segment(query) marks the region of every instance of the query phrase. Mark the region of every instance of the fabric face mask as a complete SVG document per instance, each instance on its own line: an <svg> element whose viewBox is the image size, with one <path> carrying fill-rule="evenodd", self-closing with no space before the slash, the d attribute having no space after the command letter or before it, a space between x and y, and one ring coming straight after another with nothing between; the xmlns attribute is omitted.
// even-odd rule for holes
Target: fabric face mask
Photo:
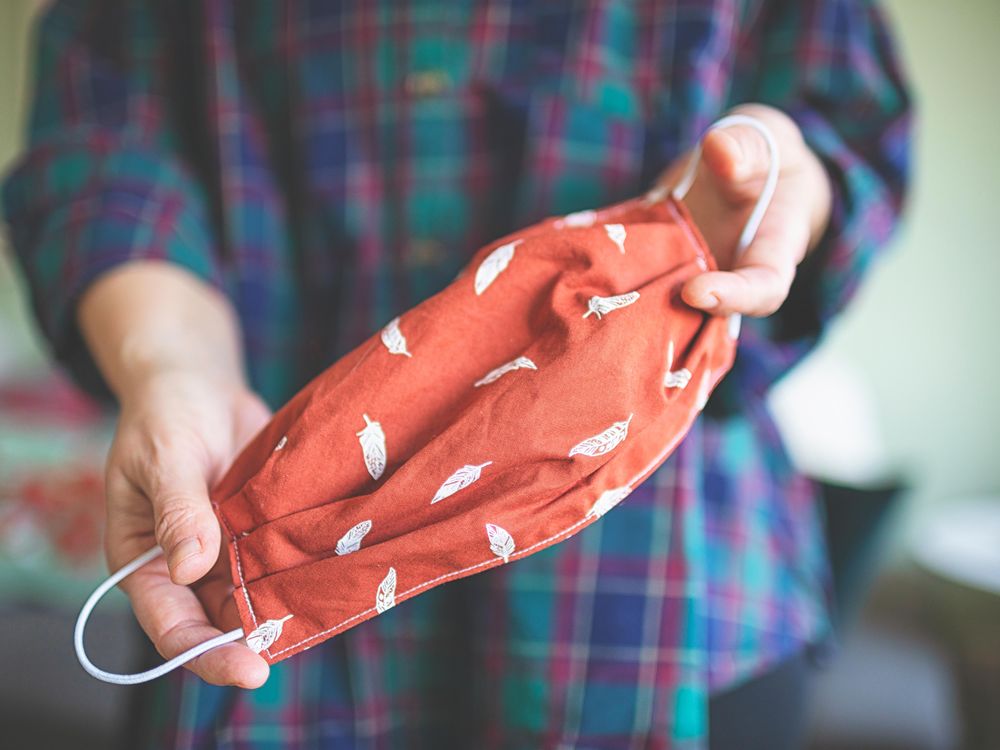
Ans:
<svg viewBox="0 0 1000 750"><path fill-rule="evenodd" d="M96 590L81 611L74 638L79 660L90 674L108 682L135 683L152 679L219 645L242 638L271 664L294 655L436 586L518 560L565 539L609 512L670 455L734 360L739 319L712 316L687 306L679 297L684 281L717 266L681 201L696 174L697 152L679 186L608 207L546 220L480 249L450 286L401 315L317 377L282 408L246 448L211 495L226 540L242 627L208 641L155 669L136 675L112 675L92 665L83 648L83 630L92 608L111 586L162 552L155 547L116 573ZM748 246L773 192L778 173L773 139L758 121L737 114L713 125L748 124L765 134L772 156L772 172L739 243Z"/></svg>

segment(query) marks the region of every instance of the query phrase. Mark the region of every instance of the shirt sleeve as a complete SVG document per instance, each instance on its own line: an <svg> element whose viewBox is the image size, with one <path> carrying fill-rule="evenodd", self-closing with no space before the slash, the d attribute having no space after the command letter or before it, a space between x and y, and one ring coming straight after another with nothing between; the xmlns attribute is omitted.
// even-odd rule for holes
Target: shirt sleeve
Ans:
<svg viewBox="0 0 1000 750"><path fill-rule="evenodd" d="M165 65L167 44L146 3L118 4L125 16L101 20L106 5L94 2L61 2L53 5L37 24L33 68L34 89L26 152L4 181L3 202L11 244L22 267L35 314L57 360L66 367L77 382L94 394L108 395L74 320L76 303L85 288L102 273L130 260L153 259L173 262L215 286L221 286L204 187L186 167L174 128Z"/></svg>
<svg viewBox="0 0 1000 750"><path fill-rule="evenodd" d="M757 20L759 31L738 55L737 70L747 71L733 88L734 105L742 101L758 101L782 109L797 122L806 141L825 166L832 182L833 208L830 224L820 242L799 266L788 300L769 318L745 318L737 362L741 383L759 395L814 347L835 316L848 304L875 259L881 255L899 219L908 183L912 116L909 90L884 17L875 3L862 0L788 0L767 5Z"/></svg>

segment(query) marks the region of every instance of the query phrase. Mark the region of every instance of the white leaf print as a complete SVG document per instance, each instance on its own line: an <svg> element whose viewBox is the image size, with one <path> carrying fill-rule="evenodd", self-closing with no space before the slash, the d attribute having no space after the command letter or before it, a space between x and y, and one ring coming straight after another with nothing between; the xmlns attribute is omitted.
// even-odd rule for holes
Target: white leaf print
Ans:
<svg viewBox="0 0 1000 750"><path fill-rule="evenodd" d="M627 420L616 422L610 427L598 434L588 438L575 445L569 452L569 457L578 454L593 456L602 455L609 452L619 445L627 436L629 426L634 414L630 414Z"/></svg>
<svg viewBox="0 0 1000 750"><path fill-rule="evenodd" d="M270 647L281 635L283 628L283 623L292 618L294 615L289 615L279 620L268 620L262 624L246 636L245 640L248 647L256 653L259 653Z"/></svg>
<svg viewBox="0 0 1000 750"><path fill-rule="evenodd" d="M686 387L690 381L692 374L687 368L682 368L676 371L668 371L664 378L663 385L667 388L677 388L682 389Z"/></svg>
<svg viewBox="0 0 1000 750"><path fill-rule="evenodd" d="M583 210L566 215L561 219L557 220L556 225L557 228L571 228L590 227L595 223L597 216L596 210Z"/></svg>
<svg viewBox="0 0 1000 750"><path fill-rule="evenodd" d="M395 606L395 594L397 582L397 575L394 568L390 567L386 576L380 584L377 591L375 609L380 614Z"/></svg>
<svg viewBox="0 0 1000 750"><path fill-rule="evenodd" d="M338 542L335 550L337 555L346 555L359 550L363 539L372 528L372 520L367 520L357 524L348 531Z"/></svg>
<svg viewBox="0 0 1000 750"><path fill-rule="evenodd" d="M626 253L624 244L626 237L626 230L622 224L608 224L604 226L608 236L616 245L622 255Z"/></svg>
<svg viewBox="0 0 1000 750"><path fill-rule="evenodd" d="M601 517L631 493L632 489L629 485L625 485L604 491L587 513L587 517Z"/></svg>
<svg viewBox="0 0 1000 750"><path fill-rule="evenodd" d="M528 369L537 370L538 368L532 360L524 356L520 356L515 359L492 370L481 379L474 383L475 388L495 381L508 372L523 368Z"/></svg>
<svg viewBox="0 0 1000 750"><path fill-rule="evenodd" d="M382 330L381 335L381 340L391 354L400 354L409 357L413 356L407 349L407 342L399 327L400 317L393 318Z"/></svg>
<svg viewBox="0 0 1000 750"><path fill-rule="evenodd" d="M480 478L482 468L492 464L492 460L479 465L465 465L453 473L440 487L431 501L431 505L452 495L476 481Z"/></svg>
<svg viewBox="0 0 1000 750"><path fill-rule="evenodd" d="M279 441L273 451L280 451L286 446L287 442L287 436L283 436Z"/></svg>
<svg viewBox="0 0 1000 750"><path fill-rule="evenodd" d="M370 475L374 480L378 480L386 468L386 450L385 435L378 421L372 421L367 414L363 414L366 425L362 430L356 433L362 448L365 464Z"/></svg>
<svg viewBox="0 0 1000 750"><path fill-rule="evenodd" d="M738 339L741 328L741 315L738 313L732 313L728 318L728 324L727 328L730 339Z"/></svg>
<svg viewBox="0 0 1000 750"><path fill-rule="evenodd" d="M632 304L639 299L639 292L634 291L628 293L606 297L596 296L592 296L588 302L588 312L581 317L585 318L592 314L596 314L599 319L605 314L615 309L621 308Z"/></svg>
<svg viewBox="0 0 1000 750"><path fill-rule="evenodd" d="M511 535L503 528L491 523L485 524L491 550L497 557L502 558L505 563L509 562L509 557L515 552L515 544Z"/></svg>
<svg viewBox="0 0 1000 750"><path fill-rule="evenodd" d="M711 373L707 368L703 374L702 378L700 382L696 402L696 407L698 411L703 410L710 394L710 383Z"/></svg>
<svg viewBox="0 0 1000 750"><path fill-rule="evenodd" d="M474 280L475 293L480 296L507 267L514 255L515 249L523 240L517 240L500 246L487 255L478 268Z"/></svg>

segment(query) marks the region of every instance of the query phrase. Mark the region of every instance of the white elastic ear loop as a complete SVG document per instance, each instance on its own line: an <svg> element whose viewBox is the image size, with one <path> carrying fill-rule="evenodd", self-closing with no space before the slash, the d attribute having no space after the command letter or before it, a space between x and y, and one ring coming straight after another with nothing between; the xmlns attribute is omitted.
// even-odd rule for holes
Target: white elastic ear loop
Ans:
<svg viewBox="0 0 1000 750"><path fill-rule="evenodd" d="M100 584L90 596L79 613L74 630L74 645L77 657L84 670L97 679L110 683L128 685L143 683L157 678L179 667L198 656L217 647L243 638L244 634L242 629L236 629L215 637L196 646L152 669L136 674L119 674L107 672L95 666L86 655L83 637L86 624L92 611L105 594L123 579L163 553L162 547L154 546L131 561Z"/></svg>
<svg viewBox="0 0 1000 750"><path fill-rule="evenodd" d="M723 117L708 127L706 133L719 128L734 125L745 125L754 129L762 135L765 140L769 158L768 172L764 186L739 238L737 248L737 257L742 254L753 241L776 189L780 167L777 143L769 129L759 120L751 116L742 114L734 114ZM676 200L683 200L694 183L702 151L702 139L699 140L680 180L671 193Z"/></svg>

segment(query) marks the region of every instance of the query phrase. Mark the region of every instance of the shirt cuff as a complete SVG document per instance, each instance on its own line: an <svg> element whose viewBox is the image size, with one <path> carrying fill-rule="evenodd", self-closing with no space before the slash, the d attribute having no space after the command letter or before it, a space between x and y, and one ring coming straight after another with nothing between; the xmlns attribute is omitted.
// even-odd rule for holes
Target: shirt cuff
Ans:
<svg viewBox="0 0 1000 750"><path fill-rule="evenodd" d="M858 153L848 145L830 123L812 109L789 112L798 123L807 144L821 160L830 178L832 201L830 220L823 235L799 266L787 299L771 317L745 319L741 352L754 362L743 370L751 388L762 396L769 387L816 346L833 321L854 297L876 258L880 257L897 224L901 205L901 189L896 190ZM888 133L882 145L893 140L893 133Z"/></svg>
<svg viewBox="0 0 1000 750"><path fill-rule="evenodd" d="M8 178L3 195L13 248L25 272L34 312L55 356L81 387L102 400L111 396L85 344L76 322L76 306L85 289L103 273L130 261L159 260L177 264L211 285L222 288L222 275L212 252L213 243L196 184L175 164L145 147L118 145L111 149L103 139L95 146L105 152L95 154L94 141L84 147L35 148Z"/></svg>

